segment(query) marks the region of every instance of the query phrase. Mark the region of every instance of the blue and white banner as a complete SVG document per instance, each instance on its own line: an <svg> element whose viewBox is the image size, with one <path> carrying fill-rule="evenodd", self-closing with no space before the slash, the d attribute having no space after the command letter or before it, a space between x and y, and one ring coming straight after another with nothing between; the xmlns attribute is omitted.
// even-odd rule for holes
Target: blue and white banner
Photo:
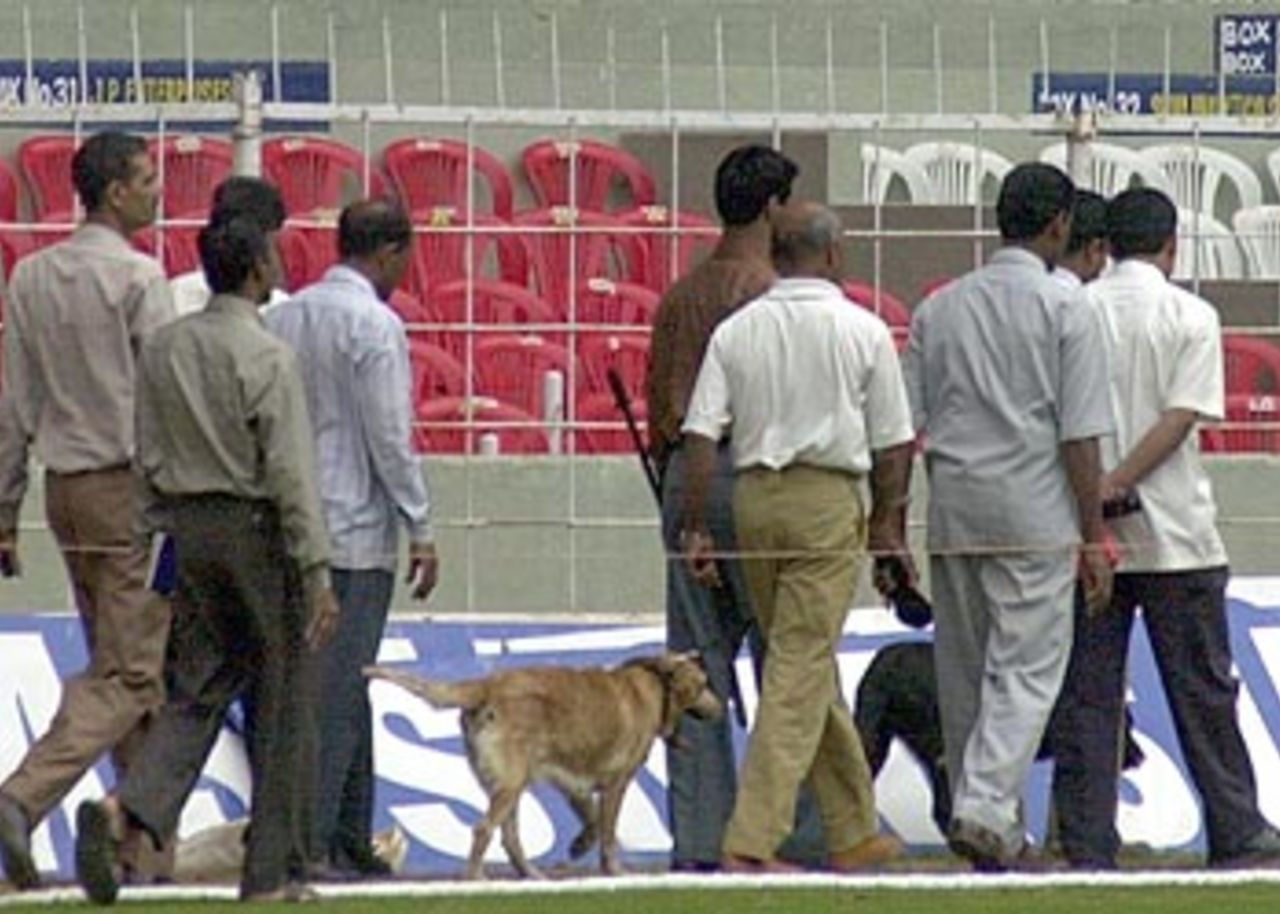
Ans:
<svg viewBox="0 0 1280 914"><path fill-rule="evenodd" d="M460 873L471 841L471 829L487 802L467 765L455 711L436 711L391 683L373 683L378 784L376 828L397 824L411 840L406 870L420 874ZM605 665L660 650L664 633L659 626L433 621L391 623L379 658L436 678L457 679L482 675L506 667L537 664ZM1196 793L1182 758L1146 638L1139 625L1131 650L1131 685L1136 734L1147 760L1123 777L1119 823L1122 839L1166 850L1201 851L1204 835ZM1256 768L1261 809L1274 822L1280 822L1280 578L1239 578L1229 589L1232 642L1242 687L1238 706L1241 724ZM59 700L61 678L79 670L85 657L78 621L66 616L0 617L0 777L15 768L33 740L49 726ZM626 797L618 828L626 864L662 863L671 845L666 826L665 751L659 741ZM248 769L240 739L230 727L222 733L182 820L183 835L244 815L248 795ZM917 849L943 843L930 819L928 786L920 770L901 749L896 747L876 786L883 825ZM567 848L578 827L572 813L556 792L542 787L525 796L519 815L524 847L534 862L553 865L567 859ZM40 869L70 874L75 806L83 799L100 796L111 784L106 762L91 771L34 835L34 848ZM899 627L887 611L871 610L852 613L839 653L843 685L851 704L856 685L876 650L889 643L922 635ZM1039 831L1045 822L1048 765L1037 766L1027 796L1028 821ZM738 668L747 705L754 707L756 694L745 657ZM488 854L492 862L506 859L496 841Z"/></svg>
<svg viewBox="0 0 1280 914"><path fill-rule="evenodd" d="M1277 25L1280 21L1280 16L1273 14L1253 14L1240 13L1216 15L1214 27L1215 70L1228 76L1275 75L1277 63Z"/></svg>
<svg viewBox="0 0 1280 914"><path fill-rule="evenodd" d="M1113 75L1103 72L1050 72L1047 79L1042 72L1035 72L1032 77L1032 112L1051 113L1058 111L1107 110L1122 114L1161 114L1173 116L1203 116L1219 114L1248 117L1272 117L1279 111L1275 79L1270 76L1225 76L1220 87L1218 76L1198 74L1171 74L1166 87L1164 75L1153 73L1118 73Z"/></svg>

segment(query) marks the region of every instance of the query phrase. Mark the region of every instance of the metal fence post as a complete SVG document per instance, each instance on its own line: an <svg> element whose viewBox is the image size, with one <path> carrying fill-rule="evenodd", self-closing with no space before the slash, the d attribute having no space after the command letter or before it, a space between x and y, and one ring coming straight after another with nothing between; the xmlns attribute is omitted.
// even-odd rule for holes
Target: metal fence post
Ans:
<svg viewBox="0 0 1280 914"><path fill-rule="evenodd" d="M1093 154L1091 145L1097 134L1097 112L1092 108L1082 108L1072 113L1070 124L1066 133L1066 159L1067 171L1076 187L1097 190L1094 186L1092 161Z"/></svg>
<svg viewBox="0 0 1280 914"><path fill-rule="evenodd" d="M261 146L263 127L263 89L260 75L255 71L236 72L233 77L234 95L238 108L238 120L232 131L234 150L234 174L242 176L257 177L261 176Z"/></svg>

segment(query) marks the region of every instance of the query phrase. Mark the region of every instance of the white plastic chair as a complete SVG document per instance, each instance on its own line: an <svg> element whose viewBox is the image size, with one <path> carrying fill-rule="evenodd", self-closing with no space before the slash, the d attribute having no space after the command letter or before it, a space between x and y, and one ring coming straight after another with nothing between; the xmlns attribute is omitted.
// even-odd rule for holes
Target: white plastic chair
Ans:
<svg viewBox="0 0 1280 914"><path fill-rule="evenodd" d="M1201 280L1240 279L1245 277L1244 259L1236 237L1227 226L1207 214L1190 209L1180 208L1178 212L1178 246L1172 279L1192 279L1197 273Z"/></svg>
<svg viewBox="0 0 1280 914"><path fill-rule="evenodd" d="M939 204L973 204L981 201L984 184L989 177L998 183L1014 167L1010 161L997 153L965 143L945 142L918 143L904 151L903 156L927 175L932 185L932 202Z"/></svg>
<svg viewBox="0 0 1280 914"><path fill-rule="evenodd" d="M1100 142L1091 142L1089 146L1091 157L1090 189L1106 197L1110 197L1129 188L1136 175L1143 186L1153 187L1169 193L1169 183L1163 171L1158 167L1149 163L1135 151L1126 147ZM1067 171L1067 143L1061 142L1049 146L1042 150L1039 156L1040 161Z"/></svg>
<svg viewBox="0 0 1280 914"><path fill-rule="evenodd" d="M1276 149L1267 156L1266 163L1272 181L1278 192L1280 192L1280 149Z"/></svg>
<svg viewBox="0 0 1280 914"><path fill-rule="evenodd" d="M868 204L885 202L895 178L900 179L906 187L910 204L932 203L932 184L928 176L920 166L909 160L901 151L873 144L862 144L860 149L863 182L862 187L862 201Z"/></svg>
<svg viewBox="0 0 1280 914"><path fill-rule="evenodd" d="M1168 191L1178 208L1198 210L1215 217L1219 201L1219 192L1229 185L1234 188L1238 201L1238 208L1259 206L1262 202L1261 183L1251 167L1236 156L1221 150L1203 146L1197 147L1185 144L1149 146L1140 153L1150 164L1160 168L1168 178Z"/></svg>
<svg viewBox="0 0 1280 914"><path fill-rule="evenodd" d="M1237 238L1247 257L1249 277L1256 279L1280 279L1280 206L1259 206L1238 210L1233 216L1233 225Z"/></svg>

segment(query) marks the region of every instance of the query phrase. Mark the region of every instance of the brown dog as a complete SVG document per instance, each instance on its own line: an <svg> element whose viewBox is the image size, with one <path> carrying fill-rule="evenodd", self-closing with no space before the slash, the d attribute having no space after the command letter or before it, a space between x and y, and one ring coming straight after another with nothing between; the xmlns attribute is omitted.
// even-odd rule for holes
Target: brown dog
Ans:
<svg viewBox="0 0 1280 914"><path fill-rule="evenodd" d="M516 813L520 794L535 780L548 780L564 794L584 825L569 849L576 860L600 840L602 869L609 874L620 873L615 826L625 791L658 735L673 738L680 716L687 711L703 717L717 717L723 710L696 655L668 653L658 657L633 659L613 669L536 667L507 670L482 679L454 683L434 682L384 666L365 667L365 676L394 682L438 708L461 708L461 723L471 768L491 800L486 816L476 825L467 870L467 878L482 878L482 859L496 828L501 827L503 846L511 862L524 877L541 878L542 874L527 860L520 841Z"/></svg>

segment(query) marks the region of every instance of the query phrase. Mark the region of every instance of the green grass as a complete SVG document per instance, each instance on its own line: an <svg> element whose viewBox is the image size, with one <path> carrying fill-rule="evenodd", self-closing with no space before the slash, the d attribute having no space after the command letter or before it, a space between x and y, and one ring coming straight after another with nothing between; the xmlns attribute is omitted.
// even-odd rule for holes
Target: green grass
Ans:
<svg viewBox="0 0 1280 914"><path fill-rule="evenodd" d="M1103 914L1116 910L1129 914L1229 911L1233 914L1280 911L1280 885L1251 885L1224 887L1064 888L944 891L885 889L703 890L649 890L473 897L330 899L320 903L324 914L582 914L711 914L753 912L788 914L826 914L830 912L873 914ZM244 914L247 910L269 912L274 908L262 906L247 908L232 902L131 902L121 907L136 914ZM4 914L48 914L70 910L87 911L85 904L39 905L0 905ZM297 905L277 905L279 914L297 914Z"/></svg>

